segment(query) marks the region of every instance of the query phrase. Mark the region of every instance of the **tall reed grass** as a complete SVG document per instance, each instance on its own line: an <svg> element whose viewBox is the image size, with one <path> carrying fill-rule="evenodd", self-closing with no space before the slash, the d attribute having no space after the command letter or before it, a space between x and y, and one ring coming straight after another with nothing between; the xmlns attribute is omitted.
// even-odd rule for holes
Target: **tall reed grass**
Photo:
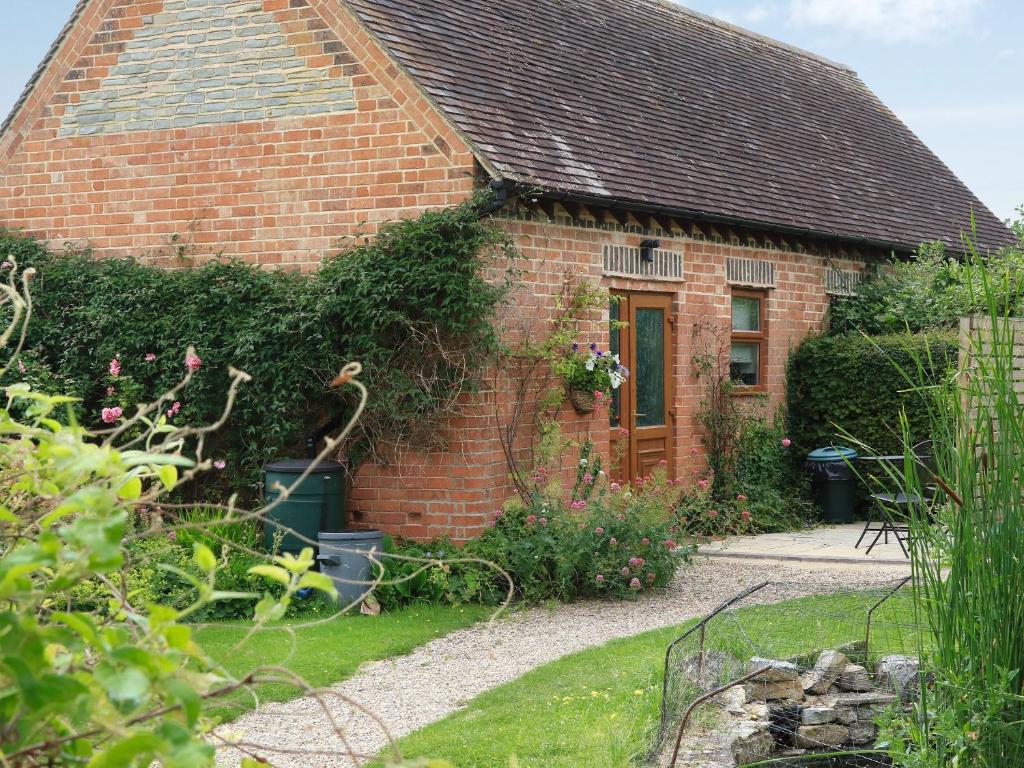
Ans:
<svg viewBox="0 0 1024 768"><path fill-rule="evenodd" d="M1024 461L1024 397L1013 373L1024 364L1017 350L1024 347L1024 322L1006 316L998 298L1011 286L993 284L983 262L973 253L965 268L978 271L979 298L987 309L979 324L992 327L965 337L966 356L944 384L924 386L922 375L930 360L917 360L917 370L903 371L909 384L928 400L934 457L926 470L913 456L909 426L903 418L905 460L901 482L908 494L920 494L932 501L910 511L910 547L916 603L928 638L922 637L921 654L927 676L922 676L920 705L904 739L894 738L893 756L898 765L947 768L1024 766Z"/></svg>

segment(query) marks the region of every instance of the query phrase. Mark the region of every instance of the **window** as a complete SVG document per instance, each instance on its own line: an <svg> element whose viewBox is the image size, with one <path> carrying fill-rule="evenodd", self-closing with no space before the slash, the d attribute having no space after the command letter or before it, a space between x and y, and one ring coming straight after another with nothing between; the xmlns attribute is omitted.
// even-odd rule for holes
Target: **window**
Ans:
<svg viewBox="0 0 1024 768"><path fill-rule="evenodd" d="M730 366L730 376L734 382L745 387L764 388L765 357L767 334L765 305L767 296L762 292L734 290L732 294L732 324Z"/></svg>

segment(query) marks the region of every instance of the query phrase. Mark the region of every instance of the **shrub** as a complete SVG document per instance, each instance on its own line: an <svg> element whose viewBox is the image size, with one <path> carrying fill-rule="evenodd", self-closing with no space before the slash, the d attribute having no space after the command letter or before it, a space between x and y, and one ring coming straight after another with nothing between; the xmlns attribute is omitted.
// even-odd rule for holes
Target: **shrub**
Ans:
<svg viewBox="0 0 1024 768"><path fill-rule="evenodd" d="M677 548L671 533L675 487L660 469L650 480L629 487L608 482L603 474L586 483L587 492L576 495L568 505L537 491L528 505L514 499L496 518L494 526L465 546L464 554L496 563L513 578L516 596L530 603L551 598L564 600L603 596L619 598L667 585L689 550Z"/></svg>
<svg viewBox="0 0 1024 768"><path fill-rule="evenodd" d="M793 353L787 367L787 403L788 435L793 440L792 454L797 463L812 449L848 442L841 433L853 435L883 453L901 453L900 412L905 411L913 427L913 438L920 442L928 438L927 400L917 391L912 391L898 368L912 369L917 359L924 360L923 376L931 385L944 381L957 363L958 350L956 337L947 333L905 334L868 338L861 336L825 336L808 338Z"/></svg>
<svg viewBox="0 0 1024 768"><path fill-rule="evenodd" d="M987 312L981 280L987 281L998 310L1014 316L1024 315L1024 239L1020 247L1005 249L985 259L973 259L969 269L961 259L950 258L939 244L923 245L912 260L893 263L883 270L879 270L858 285L856 296L836 298L830 313L831 333L866 333L871 335L955 329L961 316Z"/></svg>
<svg viewBox="0 0 1024 768"><path fill-rule="evenodd" d="M438 424L472 383L476 368L492 354L497 341L491 320L510 286L506 260L514 256L507 234L481 219L474 202L385 225L374 240L351 247L331 258L313 275L265 271L231 260L217 260L198 267L169 271L143 266L130 259L94 259L86 252L51 253L35 241L0 230L0 258L15 257L23 267L34 267L41 277L28 342L25 376L36 386L82 398L77 413L86 425L99 424L102 408L121 407L125 414L179 382L186 346L196 347L198 369L170 418L183 423L211 423L223 409L227 365L233 365L251 374L254 382L240 393L229 421L207 452L227 461L206 496L229 490L256 490L262 463L295 447L337 413L350 413L355 401L347 390L332 390L328 383L346 361L360 360L373 396L362 419L350 455L385 457L391 444L427 445L438 442Z"/></svg>

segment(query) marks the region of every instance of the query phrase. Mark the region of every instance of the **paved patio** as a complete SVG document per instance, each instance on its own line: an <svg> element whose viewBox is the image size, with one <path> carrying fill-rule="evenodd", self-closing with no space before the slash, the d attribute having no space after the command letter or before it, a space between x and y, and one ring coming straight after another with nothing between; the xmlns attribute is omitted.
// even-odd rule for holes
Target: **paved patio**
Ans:
<svg viewBox="0 0 1024 768"><path fill-rule="evenodd" d="M700 553L713 557L720 557L788 561L796 561L856 565L905 566L909 571L909 563L891 534L888 545L881 539L868 556L865 552L875 533L869 534L859 549L854 547L863 527L863 522L828 526L796 532L733 537L722 541L711 542L700 548Z"/></svg>

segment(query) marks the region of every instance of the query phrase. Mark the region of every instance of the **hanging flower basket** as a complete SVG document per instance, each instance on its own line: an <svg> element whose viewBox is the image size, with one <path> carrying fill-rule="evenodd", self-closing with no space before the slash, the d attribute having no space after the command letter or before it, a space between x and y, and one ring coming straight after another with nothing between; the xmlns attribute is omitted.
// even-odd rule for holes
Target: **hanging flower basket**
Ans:
<svg viewBox="0 0 1024 768"><path fill-rule="evenodd" d="M596 399L593 391L577 389L569 389L567 394L569 400L578 414L582 415L592 413L595 409L596 403Z"/></svg>

